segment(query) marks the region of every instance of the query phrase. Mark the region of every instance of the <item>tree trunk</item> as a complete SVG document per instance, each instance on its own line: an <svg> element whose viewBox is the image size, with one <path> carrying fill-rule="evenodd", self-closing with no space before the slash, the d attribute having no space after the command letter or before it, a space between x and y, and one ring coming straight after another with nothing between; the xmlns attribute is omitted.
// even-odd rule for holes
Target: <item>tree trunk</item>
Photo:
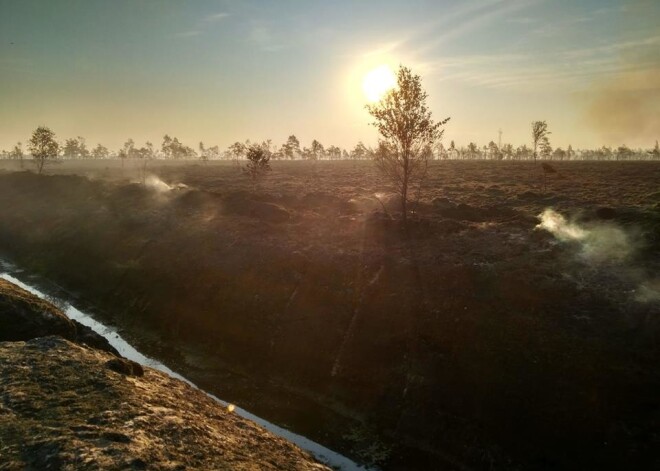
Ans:
<svg viewBox="0 0 660 471"><path fill-rule="evenodd" d="M409 171L410 173L409 164L409 151L405 151L404 155L403 170L403 179L401 191L402 203L402 218L404 225L406 225L407 219L407 198L409 178Z"/></svg>
<svg viewBox="0 0 660 471"><path fill-rule="evenodd" d="M407 182L406 180L402 189L401 195L402 199L401 203L402 207L402 217L404 224L406 223L407 219Z"/></svg>

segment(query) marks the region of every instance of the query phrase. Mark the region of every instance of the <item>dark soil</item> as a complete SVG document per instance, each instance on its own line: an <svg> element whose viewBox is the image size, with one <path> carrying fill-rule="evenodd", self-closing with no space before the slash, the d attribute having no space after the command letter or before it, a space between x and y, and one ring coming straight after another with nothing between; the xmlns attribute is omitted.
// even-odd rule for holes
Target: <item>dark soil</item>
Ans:
<svg viewBox="0 0 660 471"><path fill-rule="evenodd" d="M557 162L544 193L541 168L530 163L488 162L442 162L433 165L406 228L400 224L391 188L367 162L273 163L273 171L253 193L250 182L230 163L191 164L151 163L151 171L169 185L184 184L188 187L163 192L130 183L131 175L113 162L69 162L49 168L50 176L0 172L0 249L21 267L55 281L95 306L102 317L135 333L151 332L160 340L150 350L190 370L181 371L209 390L346 453L381 463L385 469L468 469L647 469L657 466L660 441L659 304L654 295L660 271L660 214L656 197L660 166L655 163ZM631 253L624 259L593 264L583 258L576 243L561 243L546 231L535 229L538 214L550 207L579 224L610 224L630 235ZM270 391L290 391L291 404ZM182 345L174 356L162 346ZM231 387L242 377L251 388Z"/></svg>

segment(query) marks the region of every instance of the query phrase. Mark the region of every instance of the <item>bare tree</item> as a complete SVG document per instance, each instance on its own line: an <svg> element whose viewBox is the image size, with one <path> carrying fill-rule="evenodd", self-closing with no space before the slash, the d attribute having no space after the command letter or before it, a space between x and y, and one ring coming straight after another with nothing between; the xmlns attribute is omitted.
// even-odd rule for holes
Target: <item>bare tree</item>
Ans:
<svg viewBox="0 0 660 471"><path fill-rule="evenodd" d="M547 141L547 137L550 133L547 128L547 123L544 121L533 121L532 124L533 150L533 158L535 163L537 158L538 153L538 149L539 145L543 143L544 140Z"/></svg>
<svg viewBox="0 0 660 471"><path fill-rule="evenodd" d="M44 165L48 159L54 159L57 157L59 150L59 145L55 140L55 133L47 127L43 126L39 126L33 133L29 141L29 149L34 159L37 168L38 174L42 173Z"/></svg>
<svg viewBox="0 0 660 471"><path fill-rule="evenodd" d="M448 122L449 117L437 123L432 120L431 113L426 103L427 94L422 88L420 76L416 75L408 68L400 66L397 76L397 87L388 92L379 102L373 105L367 105L367 110L375 120L372 124L378 129L383 142L375 156L375 161L379 169L394 183L401 198L403 221L407 221L407 207L410 184L421 183L426 172L429 155L428 151L442 136L441 126Z"/></svg>

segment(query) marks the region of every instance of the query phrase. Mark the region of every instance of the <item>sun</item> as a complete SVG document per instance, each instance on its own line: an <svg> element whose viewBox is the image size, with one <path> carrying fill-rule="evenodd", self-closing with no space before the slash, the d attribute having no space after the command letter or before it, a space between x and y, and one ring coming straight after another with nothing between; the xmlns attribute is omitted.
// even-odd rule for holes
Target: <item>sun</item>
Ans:
<svg viewBox="0 0 660 471"><path fill-rule="evenodd" d="M396 76L392 68L387 65L381 65L367 73L363 79L362 86L365 96L369 102L377 102L390 90L396 87L397 81Z"/></svg>

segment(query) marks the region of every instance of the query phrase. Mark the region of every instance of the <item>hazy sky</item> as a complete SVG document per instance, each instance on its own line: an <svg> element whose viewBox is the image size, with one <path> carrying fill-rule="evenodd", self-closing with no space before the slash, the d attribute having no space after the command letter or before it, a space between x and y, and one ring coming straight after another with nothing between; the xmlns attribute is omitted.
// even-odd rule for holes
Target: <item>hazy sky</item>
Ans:
<svg viewBox="0 0 660 471"><path fill-rule="evenodd" d="M660 131L660 0L563 0L397 1L233 0L0 0L0 149L28 139L32 130L42 123L52 128L60 139L82 135L92 147L99 141L114 150L131 136L139 145L149 139L159 147L165 132L196 148L198 142L224 147L237 140L271 138L278 145L294 132L306 146L314 137L326 145L353 146L359 139L374 145L378 136L369 123L361 82L366 72L382 64L405 64L421 75L436 119L452 116L444 137L462 146L472 139L483 145L503 131L503 142L528 143L531 120L547 119L553 145L581 147L605 144L651 147Z"/></svg>

